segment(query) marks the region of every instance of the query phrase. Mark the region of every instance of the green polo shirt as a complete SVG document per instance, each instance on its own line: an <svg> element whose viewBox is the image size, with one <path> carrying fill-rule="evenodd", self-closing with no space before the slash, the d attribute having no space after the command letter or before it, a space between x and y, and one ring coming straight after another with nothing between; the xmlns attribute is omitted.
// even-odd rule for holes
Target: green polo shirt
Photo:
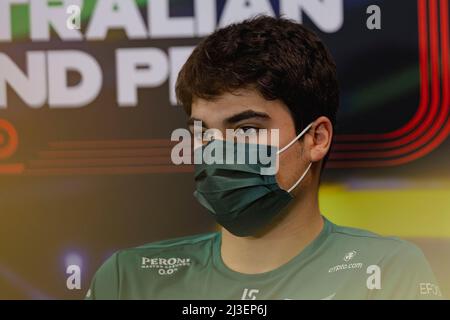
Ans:
<svg viewBox="0 0 450 320"><path fill-rule="evenodd" d="M290 261L275 270L258 274L243 274L229 269L222 260L220 251L221 245L221 233L217 232L162 241L130 249L118 251L103 264L97 272L85 299L263 299L438 299L441 295L440 291L430 267L421 250L409 242L394 237L384 237L359 229L337 226L324 217L324 226L321 232L309 245ZM267 250L276 250L275 246Z"/></svg>

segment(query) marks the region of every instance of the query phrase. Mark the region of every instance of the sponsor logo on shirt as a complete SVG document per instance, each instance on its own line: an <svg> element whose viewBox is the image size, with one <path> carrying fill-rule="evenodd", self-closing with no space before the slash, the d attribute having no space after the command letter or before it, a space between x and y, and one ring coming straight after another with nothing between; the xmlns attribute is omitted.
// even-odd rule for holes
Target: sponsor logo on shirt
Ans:
<svg viewBox="0 0 450 320"><path fill-rule="evenodd" d="M320 300L333 300L336 295L336 293L332 293L332 294L327 296L323 298L317 299ZM297 299L285 298L282 300L295 300Z"/></svg>
<svg viewBox="0 0 450 320"><path fill-rule="evenodd" d="M245 288L242 295L241 300L256 300L256 296L259 292L259 290L257 289L253 289Z"/></svg>
<svg viewBox="0 0 450 320"><path fill-rule="evenodd" d="M356 251L350 251L352 252L348 252L344 257L343 259L346 263L347 262L353 259L357 253Z"/></svg>
<svg viewBox="0 0 450 320"><path fill-rule="evenodd" d="M360 269L363 267L363 263L359 262L355 263L345 263L333 266L327 271L330 273L338 272L338 271L350 269ZM349 252L344 255L343 260L344 262L348 262L352 260L357 254L357 251L354 250Z"/></svg>
<svg viewBox="0 0 450 320"><path fill-rule="evenodd" d="M359 262L360 263L354 263L342 264L331 267L328 271L330 273L332 273L344 270L351 269L360 269L363 267L363 263Z"/></svg>
<svg viewBox="0 0 450 320"><path fill-rule="evenodd" d="M334 293L324 298L320 299L321 300L331 300L335 297L336 293Z"/></svg>
<svg viewBox="0 0 450 320"><path fill-rule="evenodd" d="M436 285L432 283L420 283L419 286L420 291L420 295L432 295L442 297L442 293L441 292L439 286Z"/></svg>
<svg viewBox="0 0 450 320"><path fill-rule="evenodd" d="M169 258L156 258L142 257L141 262L141 269L156 269L159 275L171 275L178 271L181 268L190 266L191 262L190 258L171 257Z"/></svg>

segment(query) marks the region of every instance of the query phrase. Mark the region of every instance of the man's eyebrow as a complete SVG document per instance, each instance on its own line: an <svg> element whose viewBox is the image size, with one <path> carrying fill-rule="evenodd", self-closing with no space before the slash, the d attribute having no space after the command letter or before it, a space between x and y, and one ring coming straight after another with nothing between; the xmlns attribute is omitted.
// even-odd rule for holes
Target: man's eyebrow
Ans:
<svg viewBox="0 0 450 320"><path fill-rule="evenodd" d="M270 117L267 113L254 111L255 110L247 110L240 113L234 115L225 119L224 122L228 124L234 124L241 121L250 119L254 118L258 118L266 120L266 119L270 119Z"/></svg>

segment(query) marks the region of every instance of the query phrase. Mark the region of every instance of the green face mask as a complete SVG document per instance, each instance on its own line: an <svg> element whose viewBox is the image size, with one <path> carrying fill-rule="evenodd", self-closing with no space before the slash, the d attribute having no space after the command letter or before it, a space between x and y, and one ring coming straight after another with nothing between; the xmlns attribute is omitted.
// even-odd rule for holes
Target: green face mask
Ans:
<svg viewBox="0 0 450 320"><path fill-rule="evenodd" d="M203 161L195 166L195 174L196 190L193 194L199 202L203 206L212 214L216 221L234 235L242 237L256 235L258 231L270 224L281 211L293 198L290 193L305 177L310 168L311 164L293 186L286 191L280 188L276 180L277 155L286 150L306 133L313 124L309 124L293 141L279 151L275 146L238 143L229 141L215 140L195 150L197 159L202 156Z"/></svg>

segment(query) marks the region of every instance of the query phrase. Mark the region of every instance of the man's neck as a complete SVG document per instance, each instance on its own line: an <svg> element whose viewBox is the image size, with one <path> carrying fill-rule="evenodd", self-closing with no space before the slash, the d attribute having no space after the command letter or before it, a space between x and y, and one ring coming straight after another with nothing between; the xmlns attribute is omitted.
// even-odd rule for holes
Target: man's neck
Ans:
<svg viewBox="0 0 450 320"><path fill-rule="evenodd" d="M224 229L222 231L222 240L221 253L224 263L231 269L238 272L248 274L254 274L268 272L276 269L288 262L297 255L310 243L316 238L323 228L323 220L318 207L317 195L310 195L287 208L287 212L281 213L282 219L276 223L273 227L262 235L257 237L238 237L230 233Z"/></svg>

